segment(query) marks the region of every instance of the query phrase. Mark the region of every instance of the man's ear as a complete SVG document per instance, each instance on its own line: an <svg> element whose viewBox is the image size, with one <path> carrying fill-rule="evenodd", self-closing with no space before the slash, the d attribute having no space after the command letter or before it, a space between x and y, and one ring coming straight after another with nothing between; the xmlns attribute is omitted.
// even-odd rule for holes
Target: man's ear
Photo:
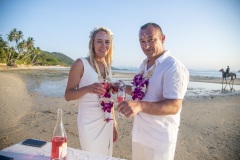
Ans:
<svg viewBox="0 0 240 160"><path fill-rule="evenodd" d="M162 34L161 39L162 43L166 42L165 41L165 36L166 35Z"/></svg>

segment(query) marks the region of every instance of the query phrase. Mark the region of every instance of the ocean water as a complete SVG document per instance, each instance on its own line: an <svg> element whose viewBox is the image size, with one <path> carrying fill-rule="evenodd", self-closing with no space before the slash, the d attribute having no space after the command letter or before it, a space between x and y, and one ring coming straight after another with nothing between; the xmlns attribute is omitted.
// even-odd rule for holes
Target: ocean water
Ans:
<svg viewBox="0 0 240 160"><path fill-rule="evenodd" d="M189 82L188 86L188 90L186 94L186 97L197 97L195 96L202 97L209 96L209 97L217 95L236 94L240 94L240 85L234 85L234 89L233 87L232 91L229 85L226 86L225 90L222 90L222 84L212 83L194 82ZM224 86L225 88L225 85Z"/></svg>
<svg viewBox="0 0 240 160"><path fill-rule="evenodd" d="M195 70L189 69L189 72L190 76L196 76L211 77L222 77L222 72L221 72L217 70ZM123 70L116 70L119 72L136 73L138 70L135 68L126 68ZM240 79L240 72L234 71L232 72L234 73L235 73L238 79L239 77ZM233 71L229 71L231 72Z"/></svg>
<svg viewBox="0 0 240 160"><path fill-rule="evenodd" d="M220 72L216 70L212 71L214 70L189 70L189 74L192 76L196 76L211 77L222 77L222 72ZM239 77L240 79L240 72L233 71L235 72L232 73L235 73L238 79ZM230 72L232 72L231 70Z"/></svg>
<svg viewBox="0 0 240 160"><path fill-rule="evenodd" d="M227 86L225 91L222 91L222 84L211 83L195 82L189 82L188 89L187 94L186 92L186 97L207 96L212 96L222 94L220 95L229 94L235 94L235 93L239 94L240 92L240 85L234 85L234 89L232 90L231 91L229 85ZM64 97L64 94L67 83L67 77L62 77L62 79L57 78L57 83L54 77L51 81L47 80L46 81L42 80L40 84L37 85L37 87L32 89L33 92L39 93L45 96L58 97ZM216 77L221 77L221 72L215 71L205 71L189 70L190 76ZM124 73L125 72L135 73L138 71L134 70L117 70ZM237 78L239 78L240 77L240 73L237 73ZM70 69L62 69L65 70L65 71ZM127 77L126 80L130 80ZM114 79L117 80L119 79Z"/></svg>

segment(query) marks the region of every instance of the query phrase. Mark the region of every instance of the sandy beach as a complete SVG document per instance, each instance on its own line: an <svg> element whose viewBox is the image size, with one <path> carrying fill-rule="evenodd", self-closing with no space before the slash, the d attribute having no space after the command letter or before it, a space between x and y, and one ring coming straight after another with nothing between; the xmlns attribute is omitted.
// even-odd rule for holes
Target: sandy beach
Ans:
<svg viewBox="0 0 240 160"><path fill-rule="evenodd" d="M78 101L66 102L63 97L38 93L35 89L41 86L44 81L52 81L57 84L68 76L68 70L63 71L55 70L34 68L36 69L14 70L5 69L0 71L0 112L1 116L0 121L0 150L28 138L35 138L47 141L50 141L56 120L56 108L62 108L64 113L63 118L64 126L68 135L68 146L74 148L80 148L77 129L77 121L76 123L77 113ZM186 97L184 101L181 116L181 124L179 130L176 152L175 156L175 160L196 160L200 159L209 160L223 160L227 159L236 160L240 160L240 91L231 91L227 90L220 94L212 96L208 96ZM112 156L131 160L131 139L132 119L118 119L119 140L114 145L114 152ZM190 80L196 82L221 83L221 78L203 77L191 77ZM124 73L114 72L114 78L133 78L133 73ZM239 77L235 82L236 85L240 85ZM63 91L65 88L61 88Z"/></svg>

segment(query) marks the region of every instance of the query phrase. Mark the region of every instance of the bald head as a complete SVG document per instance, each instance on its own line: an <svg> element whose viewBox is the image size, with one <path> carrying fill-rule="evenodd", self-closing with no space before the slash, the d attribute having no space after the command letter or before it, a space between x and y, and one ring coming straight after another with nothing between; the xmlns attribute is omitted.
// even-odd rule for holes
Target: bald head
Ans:
<svg viewBox="0 0 240 160"><path fill-rule="evenodd" d="M157 24L155 23L148 23L144 24L142 27L141 25L140 31L145 29L149 27L150 26L154 27L160 34L163 34L161 27Z"/></svg>

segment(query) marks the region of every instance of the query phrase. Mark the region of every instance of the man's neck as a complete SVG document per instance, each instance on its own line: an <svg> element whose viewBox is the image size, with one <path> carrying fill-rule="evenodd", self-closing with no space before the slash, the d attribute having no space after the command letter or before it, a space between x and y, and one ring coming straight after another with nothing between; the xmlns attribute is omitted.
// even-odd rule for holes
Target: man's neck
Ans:
<svg viewBox="0 0 240 160"><path fill-rule="evenodd" d="M152 67L155 63L155 60L159 58L163 53L164 55L165 49L163 52L153 57L148 58L147 67L147 69L151 68L151 65Z"/></svg>

